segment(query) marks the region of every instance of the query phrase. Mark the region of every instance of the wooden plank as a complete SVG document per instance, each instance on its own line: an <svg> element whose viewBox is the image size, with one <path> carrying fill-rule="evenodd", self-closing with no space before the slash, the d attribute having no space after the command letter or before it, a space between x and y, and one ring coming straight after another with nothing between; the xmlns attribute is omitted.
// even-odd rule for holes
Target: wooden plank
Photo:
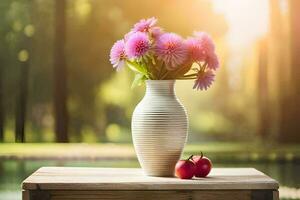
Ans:
<svg viewBox="0 0 300 200"><path fill-rule="evenodd" d="M31 200L57 200L86 199L93 200L108 199L112 200L119 199L133 199L137 199L150 200L154 199L169 200L219 200L273 200L272 191L266 190L257 190L253 191L249 190L231 190L201 191L138 191L117 191L113 190L107 191L45 191L38 190L34 191L30 191ZM23 200L28 200L23 197ZM28 194L28 191L25 192ZM275 193L278 191L274 191Z"/></svg>
<svg viewBox="0 0 300 200"><path fill-rule="evenodd" d="M252 190L251 196L251 200L273 200L273 191L271 190L254 190L253 192Z"/></svg>
<svg viewBox="0 0 300 200"><path fill-rule="evenodd" d="M273 191L273 200L279 200L279 191L275 190L277 191Z"/></svg>
<svg viewBox="0 0 300 200"><path fill-rule="evenodd" d="M24 195L22 199L25 200L50 200L50 191L46 190L30 190L28 191L27 189L26 194L25 198L24 199Z"/></svg>
<svg viewBox="0 0 300 200"><path fill-rule="evenodd" d="M28 195L30 195L28 190L22 190L22 200L30 200L30 196Z"/></svg>
<svg viewBox="0 0 300 200"><path fill-rule="evenodd" d="M58 200L81 199L88 199L92 200L109 199L113 200L118 199L136 199L151 200L155 199L166 200L210 200L251 200L251 191L244 190L240 190L226 191L219 190L215 191L51 191L51 200Z"/></svg>
<svg viewBox="0 0 300 200"><path fill-rule="evenodd" d="M79 168L57 167L43 167L38 170L23 182L23 189L33 190L39 188L43 190L246 190L265 189L278 190L278 183L274 180L262 173L252 168L214 168L208 178L195 178L192 180L183 180L173 177L149 177L144 175L141 169L111 168Z"/></svg>
<svg viewBox="0 0 300 200"><path fill-rule="evenodd" d="M202 199L209 200L251 200L251 190L241 190L225 191L221 190L211 191L114 191L109 191L51 191L51 200L58 200L81 199L112 199L110 200L119 199L137 199L150 200L154 199L171 200L204 200ZM273 200L271 199L264 199L267 200Z"/></svg>
<svg viewBox="0 0 300 200"><path fill-rule="evenodd" d="M215 190L217 191L194 191L193 193L192 200L251 200L251 191L249 190L228 190L224 191L220 190Z"/></svg>
<svg viewBox="0 0 300 200"><path fill-rule="evenodd" d="M68 192L60 193L52 192L51 195L51 200L69 200L73 199L80 200L86 199L93 200L107 199L112 200L118 199L119 200L123 199L126 200L141 200L139 199L148 200L158 199L163 200L181 200L190 199L191 194L188 193L183 191L109 191L93 192L95 191L90 192L90 191L82 193L80 192L66 191Z"/></svg>

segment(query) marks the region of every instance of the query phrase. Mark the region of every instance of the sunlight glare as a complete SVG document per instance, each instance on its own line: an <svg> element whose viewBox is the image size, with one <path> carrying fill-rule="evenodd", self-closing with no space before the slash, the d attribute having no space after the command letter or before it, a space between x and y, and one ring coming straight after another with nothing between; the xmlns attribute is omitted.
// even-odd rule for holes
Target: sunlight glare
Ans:
<svg viewBox="0 0 300 200"><path fill-rule="evenodd" d="M241 69L245 66L244 63L245 59L248 55L256 41L266 34L268 30L269 7L268 0L214 0L213 3L215 11L219 13L223 14L228 24L228 31L226 35L226 42L228 43L229 57L224 64L228 66L228 69L231 74L231 78L229 84L232 89L239 89L241 78L239 73L236 73L236 70Z"/></svg>
<svg viewBox="0 0 300 200"><path fill-rule="evenodd" d="M227 37L229 45L234 48L235 47L243 47L245 48L267 32L268 28L268 17L269 13L268 2L267 0L244 0L240 1L236 0L213 0L215 11L224 14L226 19L228 23L229 29Z"/></svg>

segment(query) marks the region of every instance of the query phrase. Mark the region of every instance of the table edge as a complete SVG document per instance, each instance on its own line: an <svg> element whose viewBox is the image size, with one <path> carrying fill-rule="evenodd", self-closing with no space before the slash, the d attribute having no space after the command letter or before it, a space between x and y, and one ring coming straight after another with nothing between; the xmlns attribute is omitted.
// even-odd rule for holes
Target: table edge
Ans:
<svg viewBox="0 0 300 200"><path fill-rule="evenodd" d="M35 190L39 189L46 190L96 190L145 190L188 190L246 190L279 190L279 184L276 180L272 178L260 171L254 168L236 168L239 169L253 169L261 173L265 176L269 178L268 182L262 182L257 186L258 182L247 182L247 187L244 186L239 183L230 183L229 187L224 187L225 183L220 183L218 184L214 183L214 186L222 186L221 189L212 188L208 188L209 184L199 186L199 184L188 184L190 188L187 189L187 183L181 184L180 183L176 184L168 185L171 187L166 187L166 184L158 183L144 183L142 182L138 183L138 186L134 185L131 185L131 183L118 183L118 189L108 189L110 186L98 186L101 184L110 185L117 184L115 183L101 183L97 186L95 186L95 183L85 183L85 186L82 187L82 183L72 183L73 187L68 187L69 183L45 183L41 182L37 183L29 182L28 179L37 172L42 170L46 168L82 168L105 169L110 169L108 168L98 167L41 167L35 171L22 182L22 189L27 190ZM140 168L110 168L112 169L121 169L125 170L127 169L136 170L140 170ZM80 189L74 187L77 185L81 185ZM216 168L219 169L230 169L228 168ZM164 188L160 188L163 184ZM173 189L175 185L176 189ZM233 186L239 186L234 188ZM249 185L252 187L248 187Z"/></svg>

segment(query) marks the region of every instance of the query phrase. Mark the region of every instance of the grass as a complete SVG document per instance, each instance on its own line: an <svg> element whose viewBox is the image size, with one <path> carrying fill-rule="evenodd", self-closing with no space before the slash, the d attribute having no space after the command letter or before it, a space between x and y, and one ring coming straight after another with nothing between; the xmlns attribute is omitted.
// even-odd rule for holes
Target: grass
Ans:
<svg viewBox="0 0 300 200"><path fill-rule="evenodd" d="M0 159L39 159L43 160L52 159L108 159L136 159L136 157L133 146L130 144L115 144L109 143L101 144L91 143L93 144L77 143L64 144L54 143L28 143L24 144L8 143L0 144ZM247 161L252 160L256 161L259 160L285 160L289 161L296 160L300 160L300 147L296 145L286 145L266 146L257 144L255 145L248 143L240 143L210 142L208 143L204 143L190 144L185 147L184 156L187 156L193 154L199 154L201 150L210 157L215 159L236 160L243 160Z"/></svg>

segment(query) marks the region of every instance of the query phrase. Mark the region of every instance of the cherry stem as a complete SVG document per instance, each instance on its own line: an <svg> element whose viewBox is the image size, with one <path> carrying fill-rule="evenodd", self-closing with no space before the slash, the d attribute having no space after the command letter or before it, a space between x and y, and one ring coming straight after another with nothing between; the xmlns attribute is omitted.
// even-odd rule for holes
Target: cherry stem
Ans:
<svg viewBox="0 0 300 200"><path fill-rule="evenodd" d="M192 155L186 160L193 160L193 155Z"/></svg>
<svg viewBox="0 0 300 200"><path fill-rule="evenodd" d="M203 152L201 150L201 155L200 159L204 158L203 157Z"/></svg>

